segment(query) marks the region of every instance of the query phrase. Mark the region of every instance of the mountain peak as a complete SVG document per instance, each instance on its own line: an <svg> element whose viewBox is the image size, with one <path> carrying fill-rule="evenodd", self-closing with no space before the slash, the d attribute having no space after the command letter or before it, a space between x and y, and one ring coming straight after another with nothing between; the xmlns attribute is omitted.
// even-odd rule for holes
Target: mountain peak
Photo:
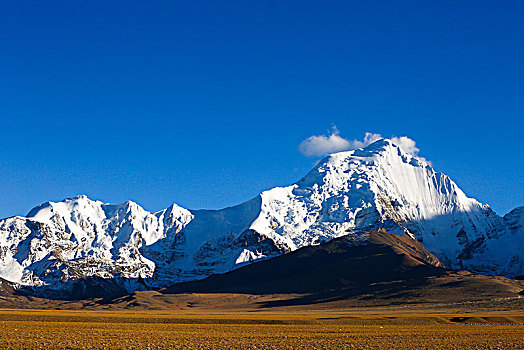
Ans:
<svg viewBox="0 0 524 350"><path fill-rule="evenodd" d="M422 178L436 174L429 162L422 158L409 153L389 139L380 139L364 147L358 149L333 153L323 159L305 176L296 183L300 186L313 186L315 183L319 185L328 183L332 186L338 186L349 182L360 183L355 187L361 188L363 184L376 180L380 182L388 181L394 187L400 186L404 189L417 183ZM387 186L383 183L381 187ZM419 171L412 168L419 168Z"/></svg>
<svg viewBox="0 0 524 350"><path fill-rule="evenodd" d="M388 155L390 156L403 158L405 162L412 162L412 165L416 166L420 165L424 166L429 165L429 162L423 158L411 153L390 139L383 138L363 147L354 150L344 151L333 153L324 158L320 163L327 161L332 158L341 159L349 159L353 157L362 158L383 158Z"/></svg>
<svg viewBox="0 0 524 350"><path fill-rule="evenodd" d="M385 138L381 138L383 139L379 139L364 147L361 148L363 149L381 151L382 151L386 149L386 147L398 147L390 140L392 139Z"/></svg>
<svg viewBox="0 0 524 350"><path fill-rule="evenodd" d="M68 200L74 200L78 201L83 200L90 200L87 195L81 194L70 198L65 199Z"/></svg>

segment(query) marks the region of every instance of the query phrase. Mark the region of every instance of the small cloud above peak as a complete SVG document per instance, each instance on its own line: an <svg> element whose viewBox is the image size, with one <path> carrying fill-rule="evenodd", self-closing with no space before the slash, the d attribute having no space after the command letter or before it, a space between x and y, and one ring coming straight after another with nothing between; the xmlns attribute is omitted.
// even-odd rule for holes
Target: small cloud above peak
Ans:
<svg viewBox="0 0 524 350"><path fill-rule="evenodd" d="M333 126L331 132L327 135L314 135L309 137L300 143L299 147L299 151L306 156L312 156L316 157L350 149L351 146L349 141L343 138L339 135L339 131L336 126Z"/></svg>
<svg viewBox="0 0 524 350"><path fill-rule="evenodd" d="M379 140L385 138L380 134L376 133L366 132L362 140L355 139L353 140L349 140L342 137L337 127L333 126L331 131L326 135L313 135L302 141L299 147L299 151L304 155L310 157L319 157L338 152L352 150L365 147ZM389 140L406 152L413 155L418 155L419 150L416 146L416 142L412 139L406 136L402 136L400 137L391 137Z"/></svg>

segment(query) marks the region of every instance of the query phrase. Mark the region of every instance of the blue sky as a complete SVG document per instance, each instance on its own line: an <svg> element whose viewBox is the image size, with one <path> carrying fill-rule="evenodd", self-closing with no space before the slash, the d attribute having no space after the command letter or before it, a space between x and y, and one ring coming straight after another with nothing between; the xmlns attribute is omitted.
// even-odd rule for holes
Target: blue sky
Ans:
<svg viewBox="0 0 524 350"><path fill-rule="evenodd" d="M136 201L149 210L159 210L174 202L189 208L218 208L246 201L266 189L295 182L311 168L316 158L302 156L297 147L307 137L329 133L335 124L344 139L362 139L367 131L388 136L408 136L416 141L421 155L431 160L436 169L450 175L467 194L491 205L500 215L524 203L523 121L524 113L524 3L517 1L367 1L321 2L133 1L119 2L97 1L5 1L0 12L0 119L2 128L0 145L0 217L24 214L39 203L82 194L107 202Z"/></svg>

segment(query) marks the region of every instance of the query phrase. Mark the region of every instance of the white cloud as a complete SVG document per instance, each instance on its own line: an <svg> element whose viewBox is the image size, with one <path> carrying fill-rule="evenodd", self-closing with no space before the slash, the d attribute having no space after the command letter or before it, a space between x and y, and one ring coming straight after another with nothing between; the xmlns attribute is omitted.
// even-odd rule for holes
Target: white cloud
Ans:
<svg viewBox="0 0 524 350"><path fill-rule="evenodd" d="M326 135L314 135L309 137L299 145L299 151L306 156L311 156L318 157L337 152L356 149L368 146L370 144L378 140L383 138L382 135L368 132L364 135L364 140L349 140L340 136L340 132L334 125L330 134ZM391 137L390 140L396 145L403 149L404 151L413 155L417 155L419 151L414 140L406 136L402 136L400 137Z"/></svg>
<svg viewBox="0 0 524 350"><path fill-rule="evenodd" d="M301 153L307 156L322 156L327 154L346 150L350 148L350 142L339 135L338 129L334 126L330 135L314 135L309 137L305 140L299 145L299 149Z"/></svg>
<svg viewBox="0 0 524 350"><path fill-rule="evenodd" d="M336 126L333 126L331 133L327 135L314 135L309 137L298 146L301 153L307 156L316 156L314 157L323 156L332 153L343 151L356 149L364 147L382 138L381 134L370 133L366 133L363 140L348 140L340 136L340 133Z"/></svg>

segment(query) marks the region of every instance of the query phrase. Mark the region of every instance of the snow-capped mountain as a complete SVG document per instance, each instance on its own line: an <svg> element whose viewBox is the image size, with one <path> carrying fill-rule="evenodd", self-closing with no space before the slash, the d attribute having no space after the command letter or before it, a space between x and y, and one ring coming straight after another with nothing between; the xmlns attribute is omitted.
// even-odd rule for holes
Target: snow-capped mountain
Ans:
<svg viewBox="0 0 524 350"><path fill-rule="evenodd" d="M188 210L175 205L153 214L132 202L110 205L81 196L55 203L49 202L31 210L26 217L12 217L0 221L0 278L21 285L63 290L71 289L76 282L94 277L113 280L130 291L151 287L160 287L178 282L199 279L212 274L225 272L255 260L279 255L299 248L346 235L358 235L365 231L382 229L394 233L405 233L417 239L447 267L508 276L524 275L524 207L517 208L501 218L488 207L465 195L449 177L436 171L424 160L407 153L387 139L382 139L362 149L332 154L321 161L303 178L291 186L274 188L240 205L220 210Z"/></svg>

